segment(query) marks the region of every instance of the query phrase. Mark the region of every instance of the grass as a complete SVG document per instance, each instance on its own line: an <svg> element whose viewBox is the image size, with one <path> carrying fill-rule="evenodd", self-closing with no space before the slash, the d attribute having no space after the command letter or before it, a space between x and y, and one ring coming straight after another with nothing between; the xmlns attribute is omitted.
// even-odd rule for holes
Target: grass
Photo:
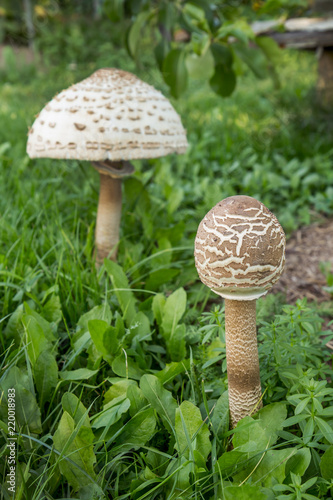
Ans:
<svg viewBox="0 0 333 500"><path fill-rule="evenodd" d="M94 263L94 231L98 194L98 174L85 162L28 159L25 152L27 130L37 112L59 90L88 75L96 68L79 62L74 69L18 70L13 60L11 72L0 91L0 168L3 181L0 185L0 335L2 350L1 458L0 469L4 486L8 469L8 451L6 447L8 388L16 387L17 433L17 498L129 498L134 499L225 498L275 498L283 486L328 499L333 477L330 458L332 451L332 388L326 380L330 375L330 357L321 340L322 321L313 307L301 301L294 307L284 306L283 298L270 295L259 303L260 351L265 408L255 418L247 417L232 438L229 432L223 308L198 280L193 261L193 243L198 224L207 211L224 197L240 193L257 197L276 214L287 233L333 211L331 125L326 112L314 105L315 59L309 54L283 52L279 69L281 88L275 90L271 81L260 81L245 73L234 95L226 101L215 96L204 82L197 82L180 102L174 102L188 131L190 149L185 155L135 163L137 173L125 182L119 265L108 263L97 272ZM149 66L138 75L168 93L157 72ZM110 57L106 63L134 71L133 64L123 53ZM96 67L107 59L101 48ZM9 498L6 486L1 487L2 498Z"/></svg>

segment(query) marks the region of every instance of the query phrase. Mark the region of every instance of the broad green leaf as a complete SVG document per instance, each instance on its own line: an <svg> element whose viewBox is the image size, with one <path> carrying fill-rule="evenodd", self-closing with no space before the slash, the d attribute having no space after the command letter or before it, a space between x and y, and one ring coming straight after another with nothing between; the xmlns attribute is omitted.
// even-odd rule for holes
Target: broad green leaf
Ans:
<svg viewBox="0 0 333 500"><path fill-rule="evenodd" d="M1 379L0 390L0 397L2 393L2 396L0 407L0 415L3 420L7 421L8 414L7 403L8 389L15 389L15 413L17 428L20 432L27 432L38 433L42 432L41 419L41 413L36 400L33 381L30 374L14 365L9 370L7 369Z"/></svg>
<svg viewBox="0 0 333 500"><path fill-rule="evenodd" d="M186 90L188 77L187 70L185 62L186 60L186 55L184 50L178 49L172 49L168 54L164 60L163 65L163 76L164 80L170 88L170 91L173 97L177 98Z"/></svg>
<svg viewBox="0 0 333 500"><path fill-rule="evenodd" d="M84 332L82 331L81 331L73 335L73 346L75 351L79 353L82 349L86 349L88 350L92 343L92 339L88 330Z"/></svg>
<svg viewBox="0 0 333 500"><path fill-rule="evenodd" d="M140 387L145 397L160 416L170 432L175 424L175 418L176 410L178 406L176 400L172 397L171 393L164 388L162 382L158 378L153 375L146 374L141 378Z"/></svg>
<svg viewBox="0 0 333 500"><path fill-rule="evenodd" d="M244 481L251 473L252 482L259 484L265 487L271 487L275 484L275 480L282 484L286 476L285 469L286 463L289 457L291 457L294 452L293 447L288 449L280 450L269 450L261 455L257 455L252 459L256 463L255 467L249 467L242 472L235 475L234 479L239 482Z"/></svg>
<svg viewBox="0 0 333 500"><path fill-rule="evenodd" d="M209 437L210 434L206 424L202 420L201 414L199 409L189 401L184 401L176 411L175 429L176 431L176 442L175 447L181 455L183 455L187 458L191 458L191 450L197 450L201 454L204 460L206 460L211 450L211 443Z"/></svg>
<svg viewBox="0 0 333 500"><path fill-rule="evenodd" d="M286 464L286 477L291 472L303 476L307 469L311 461L311 453L309 448L302 448L298 450L292 455Z"/></svg>
<svg viewBox="0 0 333 500"><path fill-rule="evenodd" d="M209 25L206 18L206 14L209 9L207 9L205 14L204 6L204 2L196 0L192 2L186 2L183 8L182 17L182 23L185 28L191 35L196 34L199 36L210 33Z"/></svg>
<svg viewBox="0 0 333 500"><path fill-rule="evenodd" d="M45 336L44 332L41 326L33 316L25 314L22 318L22 322L25 328L26 336L27 349L28 355L33 368L37 360L41 353L51 348L51 344Z"/></svg>
<svg viewBox="0 0 333 500"><path fill-rule="evenodd" d="M183 11L185 15L190 17L193 21L197 21L201 23L205 22L206 18L204 9L201 8L201 6L195 5L195 2L191 3L189 2L184 5Z"/></svg>
<svg viewBox="0 0 333 500"><path fill-rule="evenodd" d="M99 370L92 370L85 368L80 368L78 369L69 371L65 371L59 372L59 376L64 380L86 380L97 374Z"/></svg>
<svg viewBox="0 0 333 500"><path fill-rule="evenodd" d="M204 79L208 80L213 76L214 72L214 59L211 50L208 50L200 56L196 54L188 54L186 58L186 66L188 73L191 78L198 79Z"/></svg>
<svg viewBox="0 0 333 500"><path fill-rule="evenodd" d="M271 437L270 446L272 446L276 441L278 437L277 432L283 428L283 424L287 417L287 408L285 403L272 403L260 409L253 417L256 420L258 420L265 434Z"/></svg>
<svg viewBox="0 0 333 500"><path fill-rule="evenodd" d="M264 451L269 445L272 437L263 432L263 428L258 421L254 420L251 416L247 416L240 420L237 424L233 438L233 446L235 450L243 452Z"/></svg>
<svg viewBox="0 0 333 500"><path fill-rule="evenodd" d="M169 215L172 215L178 208L182 202L184 197L184 191L180 186L174 185L172 187L172 196L169 196L168 199L167 210Z"/></svg>
<svg viewBox="0 0 333 500"><path fill-rule="evenodd" d="M96 320L89 320L88 323L88 329L92 339L98 351L104 355L108 354L106 351L103 340L104 333L107 329L109 327L108 323L102 320L94 319Z"/></svg>
<svg viewBox="0 0 333 500"><path fill-rule="evenodd" d="M160 71L162 71L163 67L163 62L170 50L170 42L168 42L165 38L161 38L159 42L155 47L154 52L156 60L157 63Z"/></svg>
<svg viewBox="0 0 333 500"><path fill-rule="evenodd" d="M108 389L104 395L104 404L106 404L115 399L120 397L121 396L125 396L127 393L128 388L133 385L137 387L137 383L133 380L123 379L125 380L119 380L121 381L115 383Z"/></svg>
<svg viewBox="0 0 333 500"><path fill-rule="evenodd" d="M259 36L255 38L255 43L261 48L265 55L274 65L279 64L281 57L282 50L273 38L264 36Z"/></svg>
<svg viewBox="0 0 333 500"><path fill-rule="evenodd" d="M56 323L56 324L60 322L62 318L62 313L61 304L59 296L53 293L48 299L46 303L44 304L43 305L43 316L47 321L51 322Z"/></svg>
<svg viewBox="0 0 333 500"><path fill-rule="evenodd" d="M167 348L172 360L176 362L181 360L185 358L186 354L186 344L185 342L186 328L185 324L181 324L176 326L172 333L167 341Z"/></svg>
<svg viewBox="0 0 333 500"><path fill-rule="evenodd" d="M164 267L166 268L163 270L173 270L169 267L172 260L172 249L173 251L172 245L169 239L165 236L158 238L157 243L157 247L154 248L152 253L153 259L151 259L152 273L157 267L157 271L162 270L161 268ZM173 188L174 187L168 184L164 189L165 195L168 199L172 196Z"/></svg>
<svg viewBox="0 0 333 500"><path fill-rule="evenodd" d="M213 75L209 81L211 87L214 92L222 97L227 97L231 95L236 87L237 80L236 75L232 67L219 64L215 66L215 70Z"/></svg>
<svg viewBox="0 0 333 500"><path fill-rule="evenodd" d="M216 402L215 407L213 411L211 419L213 431L214 434L221 439L224 434L229 430L229 404L228 393L229 392L225 391Z"/></svg>
<svg viewBox="0 0 333 500"><path fill-rule="evenodd" d="M88 340L88 346L87 344L86 349L88 356L87 365L87 369L94 371L99 369L101 363L103 358L102 354L98 351L95 345L92 341L90 343Z"/></svg>
<svg viewBox="0 0 333 500"><path fill-rule="evenodd" d="M22 324L22 317L24 314L24 305L21 303L11 315L9 319L6 327L4 331L7 338L14 338L17 346L20 344L21 340L24 335L24 328Z"/></svg>
<svg viewBox="0 0 333 500"><path fill-rule="evenodd" d="M210 85L214 92L223 97L226 97L232 94L236 86L236 75L233 69L233 54L229 47L221 44L213 43L210 49L214 59L214 72L210 79Z"/></svg>
<svg viewBox="0 0 333 500"><path fill-rule="evenodd" d="M116 375L121 377L128 378L136 380L140 380L143 374L144 376L144 371L139 367L135 361L123 352L115 358L112 363L112 369Z"/></svg>
<svg viewBox="0 0 333 500"><path fill-rule="evenodd" d="M105 266L108 273L112 282L113 287L124 317L126 323L129 327L131 323L136 314L136 301L133 293L130 288L128 280L123 270L119 265L112 261L105 259Z"/></svg>
<svg viewBox="0 0 333 500"><path fill-rule="evenodd" d="M140 42L142 38L142 31L147 21L151 15L150 11L148 9L147 11L143 11L139 13L135 20L132 24L127 34L127 46L129 53L133 58L133 59L137 59L138 54L140 49Z"/></svg>
<svg viewBox="0 0 333 500"><path fill-rule="evenodd" d="M190 363L188 359L184 359L183 361L177 362L173 362L166 364L165 368L159 372L155 373L155 376L163 383L161 384L165 384L171 381L178 375L184 372L190 368Z"/></svg>
<svg viewBox="0 0 333 500"><path fill-rule="evenodd" d="M325 452L322 457L321 460L320 464L320 468L323 478L329 481L333 479L333 446L330 446Z"/></svg>
<svg viewBox="0 0 333 500"><path fill-rule="evenodd" d="M87 485L80 488L79 495L80 500L105 500L106 498L102 488L96 483L92 483Z"/></svg>
<svg viewBox="0 0 333 500"><path fill-rule="evenodd" d="M61 402L64 412L67 412L74 421L77 426L83 418L83 425L89 428L89 417L87 411L85 407L79 399L72 393L68 392L63 395Z"/></svg>
<svg viewBox="0 0 333 500"><path fill-rule="evenodd" d="M238 57L250 68L257 78L262 79L268 77L268 71L267 60L261 50L237 43L233 47Z"/></svg>
<svg viewBox="0 0 333 500"><path fill-rule="evenodd" d="M215 469L217 473L222 474L223 477L228 477L233 475L238 472L255 466L255 460L246 453L240 452L236 450L231 450L233 451L223 453L216 464Z"/></svg>
<svg viewBox="0 0 333 500"><path fill-rule="evenodd" d="M28 429L33 433L42 433L41 417L41 413L34 394L20 385L21 384L15 384L15 405L16 421L18 425L18 429L21 432L26 433Z"/></svg>
<svg viewBox="0 0 333 500"><path fill-rule="evenodd" d="M162 322L161 326L163 331L163 336L167 342L173 335L178 323L186 310L186 306L187 298L185 290L183 288L179 288L168 297L166 301L163 309Z"/></svg>
<svg viewBox="0 0 333 500"><path fill-rule="evenodd" d="M183 456L181 456L175 460L170 461L165 473L166 477L169 477L177 468L178 472L173 476L173 482L169 481L170 488L172 484L172 489L180 492L187 491L191 491L190 476L191 472L193 476L193 463L191 463ZM169 494L167 497L171 500L190 499L192 495L191 494L184 496L183 494L180 498L179 494L175 493L174 495Z"/></svg>
<svg viewBox="0 0 333 500"><path fill-rule="evenodd" d="M106 405L103 409L103 411L96 415L92 422L92 427L94 428L109 427L118 421L119 421L122 415L127 412L130 407L130 401L127 397L123 401L116 405L112 405L112 402Z"/></svg>
<svg viewBox="0 0 333 500"><path fill-rule="evenodd" d="M117 334L117 338L121 339L125 334L125 327L123 319L121 315L117 312L116 311L115 318L115 329Z"/></svg>
<svg viewBox="0 0 333 500"><path fill-rule="evenodd" d="M4 394L5 399L7 396L8 389L15 388L17 384L19 384L28 390L33 391L34 387L33 382L31 378L26 371L27 370L19 369L16 365L6 369L4 373L1 378L0 387ZM2 408L0 404L0 411Z"/></svg>
<svg viewBox="0 0 333 500"><path fill-rule="evenodd" d="M108 325L105 321L101 320L89 320L88 323L89 332L98 352L101 353L104 359L111 364L114 355L119 351L120 345L117 337L117 333L115 328Z"/></svg>
<svg viewBox="0 0 333 500"><path fill-rule="evenodd" d="M129 411L131 418L135 415L140 411L146 406L148 405L148 402L140 388L133 384L128 387L127 392L127 396L130 401L130 411Z"/></svg>
<svg viewBox="0 0 333 500"><path fill-rule="evenodd" d="M154 317L158 325L161 326L163 317L166 300L163 294L159 293L154 296L152 303L152 308L154 315Z"/></svg>
<svg viewBox="0 0 333 500"><path fill-rule="evenodd" d="M44 334L44 335L49 342L53 342L57 339L56 338L52 330L52 328L50 322L30 307L28 303L24 303L24 306L26 314L33 317L42 329Z"/></svg>
<svg viewBox="0 0 333 500"><path fill-rule="evenodd" d="M233 54L230 48L227 46L223 44L217 43L213 43L210 48L212 55L214 59L215 65L221 65L227 67L232 67L233 61Z"/></svg>
<svg viewBox="0 0 333 500"><path fill-rule="evenodd" d="M84 486L95 482L96 477L94 469L96 458L93 449L93 441L94 437L90 427L82 426L79 429L75 424L74 420L66 410L63 414L53 438L55 449L61 453L61 458L57 457L61 473L63 474L74 489L78 489Z"/></svg>
<svg viewBox="0 0 333 500"><path fill-rule="evenodd" d="M145 290L157 290L163 285L173 280L176 276L180 274L180 269L173 269L168 267L165 269L158 269L150 273L145 285Z"/></svg>
<svg viewBox="0 0 333 500"><path fill-rule="evenodd" d="M52 389L56 387L58 380L58 368L57 363L53 354L49 351L43 351L38 357L35 365L33 370L34 378L37 390L39 395L40 401L40 406L41 408L46 401L50 401Z"/></svg>
<svg viewBox="0 0 333 500"><path fill-rule="evenodd" d="M136 337L138 341L145 339L147 341L151 339L150 323L148 317L140 310L134 317L131 324L130 333L130 339Z"/></svg>
<svg viewBox="0 0 333 500"><path fill-rule="evenodd" d="M245 484L241 486L228 486L223 489L224 499L225 500L268 500L265 494L261 492L258 486Z"/></svg>
<svg viewBox="0 0 333 500"><path fill-rule="evenodd" d="M92 309L86 313L81 316L77 324L80 336L83 333L88 331L88 322L91 320L102 320L109 324L111 323L112 317L112 313L108 304L106 303L100 306L96 306ZM78 334L75 334L76 338Z"/></svg>
<svg viewBox="0 0 333 500"><path fill-rule="evenodd" d="M137 414L125 424L115 442L115 446L120 448L122 452L124 452L133 449L137 449L146 444L153 436L155 432L156 420L153 409L150 408ZM117 453L116 449L114 453Z"/></svg>

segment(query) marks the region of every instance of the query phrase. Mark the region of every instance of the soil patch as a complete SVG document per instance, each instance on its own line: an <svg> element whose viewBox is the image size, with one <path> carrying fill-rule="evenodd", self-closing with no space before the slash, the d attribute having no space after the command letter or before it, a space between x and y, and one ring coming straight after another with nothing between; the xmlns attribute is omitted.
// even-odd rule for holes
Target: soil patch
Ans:
<svg viewBox="0 0 333 500"><path fill-rule="evenodd" d="M328 285L325 276L320 270L320 262L330 262L331 266L331 272L333 272L333 220L327 220L323 223L313 224L298 230L291 236L286 245L286 264L284 272L279 281L272 290L285 293L287 303L295 303L298 298L307 297L309 301L315 300L319 302L328 301L331 297L329 293L322 288Z"/></svg>

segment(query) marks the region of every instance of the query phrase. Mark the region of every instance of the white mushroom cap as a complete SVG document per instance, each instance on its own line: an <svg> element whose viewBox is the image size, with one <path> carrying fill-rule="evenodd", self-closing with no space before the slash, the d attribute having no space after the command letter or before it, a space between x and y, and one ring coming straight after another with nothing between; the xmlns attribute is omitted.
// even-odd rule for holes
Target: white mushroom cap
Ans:
<svg viewBox="0 0 333 500"><path fill-rule="evenodd" d="M29 132L27 147L27 153L32 158L79 159L93 161L116 161L158 157L173 153L184 153L188 145L184 128L178 115L168 100L157 90L128 72L110 68L97 70L88 78L72 86L58 94L45 106L37 117Z"/></svg>
<svg viewBox="0 0 333 500"><path fill-rule="evenodd" d="M282 273L285 262L285 236L282 228L275 216L261 203L253 198L246 196L233 196L222 201L209 211L200 224L198 230L195 241L195 263L201 281L215 292L224 298L238 300L254 300L265 294L279 278Z"/></svg>

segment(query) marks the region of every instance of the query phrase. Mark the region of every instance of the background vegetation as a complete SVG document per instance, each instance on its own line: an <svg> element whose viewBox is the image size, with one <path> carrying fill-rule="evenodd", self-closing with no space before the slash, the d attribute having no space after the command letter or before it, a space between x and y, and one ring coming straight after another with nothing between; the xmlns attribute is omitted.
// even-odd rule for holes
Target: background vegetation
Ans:
<svg viewBox="0 0 333 500"><path fill-rule="evenodd" d="M229 431L223 306L219 299L198 281L193 259L193 241L200 220L213 205L229 195L246 194L258 198L277 215L288 236L298 227L333 214L332 124L329 110L322 109L316 98L316 60L312 53L281 51L274 67L278 79L258 78L246 65L233 63L238 85L227 100L214 93L207 78L191 78L180 100L172 100L188 132L190 147L185 155L135 163L136 174L124 183L122 231L118 264L107 262L98 272L95 268L93 246L98 190L98 174L85 162L54 160L30 160L25 153L27 131L37 113L56 92L106 66L130 70L170 97L169 89L149 48L149 36L142 39L138 68L123 44L121 21L113 22L105 14L94 20L87 17L88 2L72 9L63 1L50 15L51 3L35 5L37 63L22 64L10 44L3 49L4 62L0 74L0 308L1 375L0 442L1 498L10 498L6 483L8 470L7 423L8 387L16 390L17 445L16 498L47 499L73 498L202 499L331 498L333 475L333 398L331 356L324 344L332 337L317 307L301 299L296 305L286 305L283 296L270 294L258 304L258 324L264 409L240 422L234 434ZM28 40L21 23L7 27L16 17L3 14L4 43L14 36L16 42Z"/></svg>

